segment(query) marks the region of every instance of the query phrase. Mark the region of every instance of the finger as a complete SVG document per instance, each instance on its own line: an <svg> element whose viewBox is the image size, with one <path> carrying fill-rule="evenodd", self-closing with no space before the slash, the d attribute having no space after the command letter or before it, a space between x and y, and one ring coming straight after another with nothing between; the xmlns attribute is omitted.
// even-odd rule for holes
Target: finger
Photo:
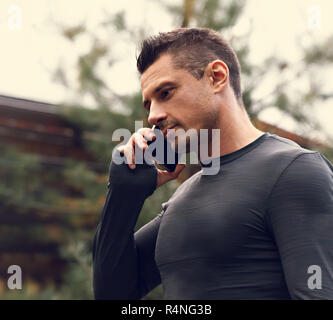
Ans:
<svg viewBox="0 0 333 320"><path fill-rule="evenodd" d="M156 136L154 130L150 128L142 128L137 131L137 133L138 133L146 139L150 141L156 138Z"/></svg>
<svg viewBox="0 0 333 320"><path fill-rule="evenodd" d="M186 166L185 164L177 164L176 168L174 172L174 173L177 177Z"/></svg>
<svg viewBox="0 0 333 320"><path fill-rule="evenodd" d="M134 149L135 147L135 143L140 149L144 150L148 148L148 146L147 142L144 138L140 133L137 132L132 135L132 145Z"/></svg>
<svg viewBox="0 0 333 320"><path fill-rule="evenodd" d="M172 179L173 179L177 178L180 173L185 167L187 165L183 164L177 164L177 165L174 171L173 172L169 172L171 180Z"/></svg>
<svg viewBox="0 0 333 320"><path fill-rule="evenodd" d="M124 151L125 145L120 145L122 146L117 147L117 149L119 152L124 154Z"/></svg>
<svg viewBox="0 0 333 320"><path fill-rule="evenodd" d="M131 169L133 169L135 168L134 153L134 149L130 146L132 145L126 145L124 149L124 153L127 161L127 163Z"/></svg>
<svg viewBox="0 0 333 320"><path fill-rule="evenodd" d="M162 170L158 169L158 186L160 186L169 181L177 178L180 173L185 167L187 165L183 164L178 164L176 167L175 171L171 172L165 171L167 170Z"/></svg>

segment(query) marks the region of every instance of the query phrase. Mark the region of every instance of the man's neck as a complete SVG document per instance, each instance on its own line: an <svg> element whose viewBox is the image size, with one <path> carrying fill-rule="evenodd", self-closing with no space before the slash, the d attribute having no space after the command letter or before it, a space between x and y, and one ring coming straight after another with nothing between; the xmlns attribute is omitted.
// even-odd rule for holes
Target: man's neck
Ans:
<svg viewBox="0 0 333 320"><path fill-rule="evenodd" d="M216 139L214 145L214 139L210 139L209 152L210 157L217 157L225 155L236 151L244 147L259 138L259 137L265 133L261 131L254 127L248 116L246 112L242 110L239 106L234 107L232 112L228 112L228 114L221 117L218 128L220 130L218 139ZM203 157L198 158L204 161Z"/></svg>

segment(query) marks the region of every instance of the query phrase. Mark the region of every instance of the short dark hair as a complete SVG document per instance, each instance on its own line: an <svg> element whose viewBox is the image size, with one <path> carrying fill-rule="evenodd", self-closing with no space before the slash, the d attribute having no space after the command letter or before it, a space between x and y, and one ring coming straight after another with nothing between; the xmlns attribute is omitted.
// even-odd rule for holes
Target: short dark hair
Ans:
<svg viewBox="0 0 333 320"><path fill-rule="evenodd" d="M142 42L141 51L137 59L137 68L140 74L143 74L161 55L165 53L172 55L175 68L184 69L190 72L197 80L203 77L206 66L212 61L219 59L225 62L229 69L229 77L231 86L239 103L243 104L242 99L242 95L240 75L241 69L238 59L234 51L225 39L217 32L211 29L205 28L179 28L172 31L160 33L158 35L149 37Z"/></svg>

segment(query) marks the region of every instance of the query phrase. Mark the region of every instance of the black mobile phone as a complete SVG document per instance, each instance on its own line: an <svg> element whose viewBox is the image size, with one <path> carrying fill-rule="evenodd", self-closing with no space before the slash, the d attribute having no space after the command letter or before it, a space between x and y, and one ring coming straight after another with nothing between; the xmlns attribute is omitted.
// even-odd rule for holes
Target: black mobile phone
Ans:
<svg viewBox="0 0 333 320"><path fill-rule="evenodd" d="M154 125L152 128L154 131L157 140L158 139L164 139L163 144L163 146L164 150L163 155L156 154L156 149L153 150L152 155L153 159L164 169L170 172L174 171L177 165L179 160L179 156L177 152L174 151L170 143L164 136L162 132L159 128L159 127ZM168 156L167 158L168 153L170 157L170 155L174 154L174 157L169 158L174 159L173 163L168 163ZM156 140L147 140L147 142L148 146Z"/></svg>

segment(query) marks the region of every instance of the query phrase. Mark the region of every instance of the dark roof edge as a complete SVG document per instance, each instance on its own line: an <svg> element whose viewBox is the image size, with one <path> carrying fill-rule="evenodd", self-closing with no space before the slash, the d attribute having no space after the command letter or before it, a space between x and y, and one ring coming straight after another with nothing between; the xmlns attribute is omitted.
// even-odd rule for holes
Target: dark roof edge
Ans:
<svg viewBox="0 0 333 320"><path fill-rule="evenodd" d="M10 107L27 110L45 113L52 114L57 114L57 106L53 104L49 103L32 100L31 99L21 98L14 97L0 94L0 106L6 107Z"/></svg>

